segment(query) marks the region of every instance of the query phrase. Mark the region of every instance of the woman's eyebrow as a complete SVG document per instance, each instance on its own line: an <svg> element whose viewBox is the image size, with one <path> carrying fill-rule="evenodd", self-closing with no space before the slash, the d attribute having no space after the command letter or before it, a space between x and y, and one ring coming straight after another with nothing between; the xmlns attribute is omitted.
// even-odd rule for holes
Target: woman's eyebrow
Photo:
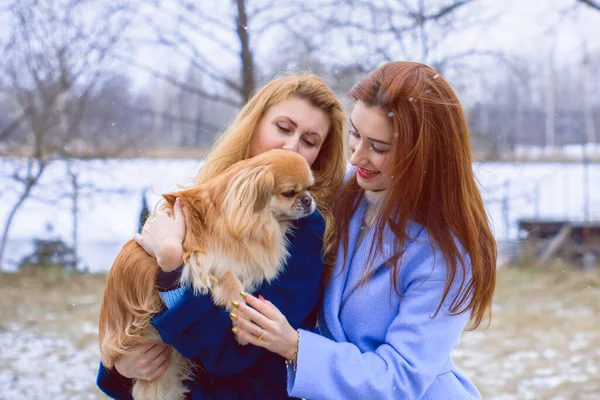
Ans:
<svg viewBox="0 0 600 400"><path fill-rule="evenodd" d="M385 141L380 140L369 137L367 137L367 139L373 142L379 143L392 146L392 144ZM356 132L360 134L360 133L354 124L351 118L350 119L350 123Z"/></svg>
<svg viewBox="0 0 600 400"><path fill-rule="evenodd" d="M286 119L296 128L298 127L297 123L289 117L287 116L283 116L281 117ZM318 138L322 140L322 136L319 132L313 131L308 131L306 133L318 135L316 136L320 137Z"/></svg>
<svg viewBox="0 0 600 400"><path fill-rule="evenodd" d="M298 126L296 122L289 117L285 116L281 116L286 119L296 128L298 127L296 126Z"/></svg>

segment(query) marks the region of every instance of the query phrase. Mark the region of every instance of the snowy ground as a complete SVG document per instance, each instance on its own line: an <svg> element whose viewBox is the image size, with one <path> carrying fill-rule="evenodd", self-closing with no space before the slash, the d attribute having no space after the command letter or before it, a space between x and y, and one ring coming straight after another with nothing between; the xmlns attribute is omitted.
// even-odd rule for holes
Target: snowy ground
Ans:
<svg viewBox="0 0 600 400"><path fill-rule="evenodd" d="M564 267L550 270L525 270L505 269L499 270L499 283L494 302L492 323L489 328L464 333L461 347L454 352L454 360L478 386L484 398L489 400L536 399L568 400L575 399L600 399L600 290L600 275L596 272L590 275Z"/></svg>
<svg viewBox="0 0 600 400"><path fill-rule="evenodd" d="M2 298L0 309L0 400L94 399L105 398L95 386L94 378L97 372L99 357L97 338L98 330L97 321L105 277L90 275L65 275L58 269L41 274L35 273L0 274L0 291Z"/></svg>
<svg viewBox="0 0 600 400"><path fill-rule="evenodd" d="M489 329L465 333L462 345L455 353L456 362L478 386L486 399L598 399L600 393L600 279L567 270L563 271L499 270L500 282L494 305L494 318ZM70 277L55 272L41 276L22 274L0 274L0 399L82 399L103 398L94 385L99 356L97 346L97 319L104 280L102 274ZM78 162L82 187L79 202L79 251L84 265L94 272L107 271L124 242L134 234L137 228L142 193L146 190L148 202L154 204L161 193L173 190L194 176L201 163L193 160L111 160ZM530 217L583 220L583 205L585 166L577 163L479 163L474 166L497 239L501 241L518 238L516 222L519 218ZM20 258L31 252L31 238L57 235L71 244L71 187L65 173L66 163L58 162L50 166L41 184L18 214L10 234L5 267L13 268ZM18 187L10 177L16 168L26 168L19 160L0 158L0 226L4 225L10 206L16 198ZM591 164L587 170L591 218L600 220L600 164ZM47 224L54 226L51 234L44 230Z"/></svg>
<svg viewBox="0 0 600 400"><path fill-rule="evenodd" d="M600 398L600 276L585 274L574 270L555 268L546 270L499 269L499 282L494 304L494 314L490 328L464 333L461 345L454 353L455 362L479 388L485 399L498 400L544 399L589 400ZM93 399L104 398L94 385L99 357L97 345L97 318L104 280L102 275L63 276L55 271L48 275L0 274L0 291L2 295L0 306L0 400Z"/></svg>
<svg viewBox="0 0 600 400"><path fill-rule="evenodd" d="M96 160L75 162L80 184L78 229L79 233L78 248L84 266L94 273L107 271L123 243L135 234L144 191L152 208L161 193L176 190L178 184L184 184L192 179L201 165L198 160L136 159L132 160ZM582 163L475 163L474 167L493 227L496 238L501 242L518 238L517 222L519 218L533 217L584 220L584 180L586 169ZM32 251L31 239L37 237L59 236L70 245L73 231L72 206L72 188L66 174L66 162L56 161L44 173L41 184L33 190L32 198L26 202L17 215L9 234L9 242L3 268L11 269L26 255ZM0 227L4 226L10 208L17 197L19 187L11 177L15 170L25 171L24 160L0 158ZM600 163L590 164L587 173L589 192L589 218L600 220ZM46 225L52 225L52 233L46 232Z"/></svg>

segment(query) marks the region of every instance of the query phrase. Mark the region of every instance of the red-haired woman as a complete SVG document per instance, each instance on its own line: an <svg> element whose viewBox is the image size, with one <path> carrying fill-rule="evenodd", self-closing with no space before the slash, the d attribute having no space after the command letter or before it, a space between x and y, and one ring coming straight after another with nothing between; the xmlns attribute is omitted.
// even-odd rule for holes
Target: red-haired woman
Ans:
<svg viewBox="0 0 600 400"><path fill-rule="evenodd" d="M410 62L391 62L377 69L350 91L356 102L352 115L349 141L352 165L334 206L339 244L337 262L332 268L318 322L318 333L293 329L282 314L268 300L247 295L247 305L241 304L233 332L249 342L279 354L288 361L288 394L293 397L316 399L463 399L480 398L479 392L452 362L451 353L470 319L472 327L477 327L490 309L495 283L496 248L473 172L469 136L462 108L452 88L436 71L426 65Z"/></svg>

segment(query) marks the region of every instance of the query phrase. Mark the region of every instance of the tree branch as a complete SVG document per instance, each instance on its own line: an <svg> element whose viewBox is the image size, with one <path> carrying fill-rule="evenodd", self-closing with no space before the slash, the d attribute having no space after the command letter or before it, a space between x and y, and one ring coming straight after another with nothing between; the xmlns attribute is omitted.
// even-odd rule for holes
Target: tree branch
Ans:
<svg viewBox="0 0 600 400"><path fill-rule="evenodd" d="M0 142L1 142L9 138L12 134L26 119L30 110L29 108L24 110L16 117L5 127L0 131Z"/></svg>
<svg viewBox="0 0 600 400"><path fill-rule="evenodd" d="M129 65L137 68L149 74L154 77L164 81L187 92L195 94L203 98L207 99L237 108L240 107L240 101L212 93L210 93L198 88L187 84L170 75L163 73L143 64L139 63L132 58L121 54L115 54L114 58Z"/></svg>
<svg viewBox="0 0 600 400"><path fill-rule="evenodd" d="M593 0L578 0L578 2L582 3L587 6L598 11L600 11L600 3L597 2Z"/></svg>

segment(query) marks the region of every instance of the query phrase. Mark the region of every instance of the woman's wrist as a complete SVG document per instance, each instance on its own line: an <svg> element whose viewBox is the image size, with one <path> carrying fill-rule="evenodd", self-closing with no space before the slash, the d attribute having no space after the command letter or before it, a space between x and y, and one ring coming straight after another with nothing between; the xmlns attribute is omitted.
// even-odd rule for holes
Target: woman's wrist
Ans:
<svg viewBox="0 0 600 400"><path fill-rule="evenodd" d="M157 253L157 261L160 267L164 272L168 272L172 271L176 269L182 264L183 260L183 249L181 243L163 243L160 247Z"/></svg>
<svg viewBox="0 0 600 400"><path fill-rule="evenodd" d="M296 368L299 346L300 334L299 330L294 331L294 332L293 338L290 343L289 351L286 351L286 354L283 355L286 361L286 365L292 365L295 372Z"/></svg>

